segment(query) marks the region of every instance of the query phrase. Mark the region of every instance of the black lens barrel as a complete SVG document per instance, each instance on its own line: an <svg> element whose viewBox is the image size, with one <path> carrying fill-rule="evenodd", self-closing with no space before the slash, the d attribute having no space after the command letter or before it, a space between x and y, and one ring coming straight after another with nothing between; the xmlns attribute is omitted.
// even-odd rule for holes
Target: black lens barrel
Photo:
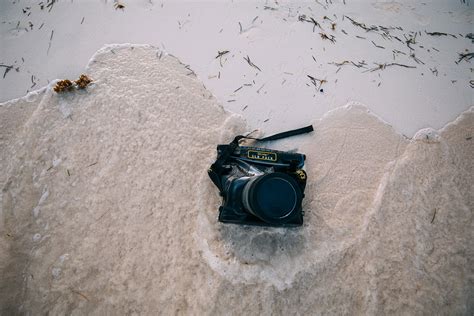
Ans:
<svg viewBox="0 0 474 316"><path fill-rule="evenodd" d="M255 216L268 223L277 225L285 223L292 219L295 214L299 212L303 196L302 190L294 178L287 174L279 172L275 172L251 178L244 188L242 195L242 203L247 210Z"/></svg>

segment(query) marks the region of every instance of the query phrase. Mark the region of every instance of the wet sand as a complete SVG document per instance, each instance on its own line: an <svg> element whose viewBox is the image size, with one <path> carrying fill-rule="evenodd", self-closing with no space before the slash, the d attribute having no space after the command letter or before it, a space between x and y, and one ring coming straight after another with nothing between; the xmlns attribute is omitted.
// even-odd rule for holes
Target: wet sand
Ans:
<svg viewBox="0 0 474 316"><path fill-rule="evenodd" d="M418 132L412 140L402 136L360 104L349 104L312 121L315 131L311 134L262 145L281 150L295 149L307 155L308 185L304 202L305 225L297 229L255 228L217 223L218 194L205 172L215 157L215 144L228 142L235 135L249 130L244 119L224 110L196 78L174 57L167 55L157 58L158 48L125 45L104 48L93 57L85 73L95 80L88 90L58 95L50 87L0 107L1 200L0 219L0 305L3 314L65 314L322 314L471 314L473 310L473 192L474 114L471 108L441 130L426 129Z"/></svg>

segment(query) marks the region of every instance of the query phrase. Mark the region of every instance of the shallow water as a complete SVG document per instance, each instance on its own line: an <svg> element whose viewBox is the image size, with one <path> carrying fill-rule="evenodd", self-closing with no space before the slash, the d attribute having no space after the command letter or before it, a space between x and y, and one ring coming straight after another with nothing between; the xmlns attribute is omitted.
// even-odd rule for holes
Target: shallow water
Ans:
<svg viewBox="0 0 474 316"><path fill-rule="evenodd" d="M1 173L0 304L3 313L102 314L140 313L145 314L278 314L299 313L404 314L431 313L472 314L472 263L473 155L474 114L472 108L441 130L421 130L412 141L400 135L361 105L354 104L334 110L321 119L313 121L314 133L263 145L276 149L295 149L307 155L308 185L304 202L305 223L302 228L288 230L224 225L217 222L218 193L205 172L215 157L215 144L227 142L248 129L243 119L222 109L211 95L176 58L167 55L157 59L157 48L124 45L105 48L94 56L87 71L95 83L84 92L59 95L48 89L1 107Z"/></svg>

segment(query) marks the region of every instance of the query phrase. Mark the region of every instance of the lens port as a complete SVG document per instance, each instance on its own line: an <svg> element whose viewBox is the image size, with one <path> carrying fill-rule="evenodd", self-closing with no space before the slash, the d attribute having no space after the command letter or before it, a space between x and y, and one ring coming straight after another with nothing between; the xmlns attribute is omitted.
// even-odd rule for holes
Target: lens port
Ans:
<svg viewBox="0 0 474 316"><path fill-rule="evenodd" d="M295 213L300 209L302 198L302 193L300 188L296 181L290 176L284 173L276 172L252 178L245 186L242 195L242 201L244 206L250 213L264 221L271 224L282 224L290 220Z"/></svg>

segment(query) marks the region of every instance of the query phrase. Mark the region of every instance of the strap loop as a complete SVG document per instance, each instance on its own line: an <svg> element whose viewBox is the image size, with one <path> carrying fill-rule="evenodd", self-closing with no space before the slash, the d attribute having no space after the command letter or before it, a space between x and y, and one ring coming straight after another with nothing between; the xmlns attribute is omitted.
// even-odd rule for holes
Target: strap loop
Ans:
<svg viewBox="0 0 474 316"><path fill-rule="evenodd" d="M234 141L237 139L237 141L238 141L243 138L252 139L260 141L270 141L277 140L285 138L302 134L307 133L314 131L313 127L314 126L310 125L308 126L288 131L275 134L267 137L261 138L254 138L240 135L235 138Z"/></svg>

